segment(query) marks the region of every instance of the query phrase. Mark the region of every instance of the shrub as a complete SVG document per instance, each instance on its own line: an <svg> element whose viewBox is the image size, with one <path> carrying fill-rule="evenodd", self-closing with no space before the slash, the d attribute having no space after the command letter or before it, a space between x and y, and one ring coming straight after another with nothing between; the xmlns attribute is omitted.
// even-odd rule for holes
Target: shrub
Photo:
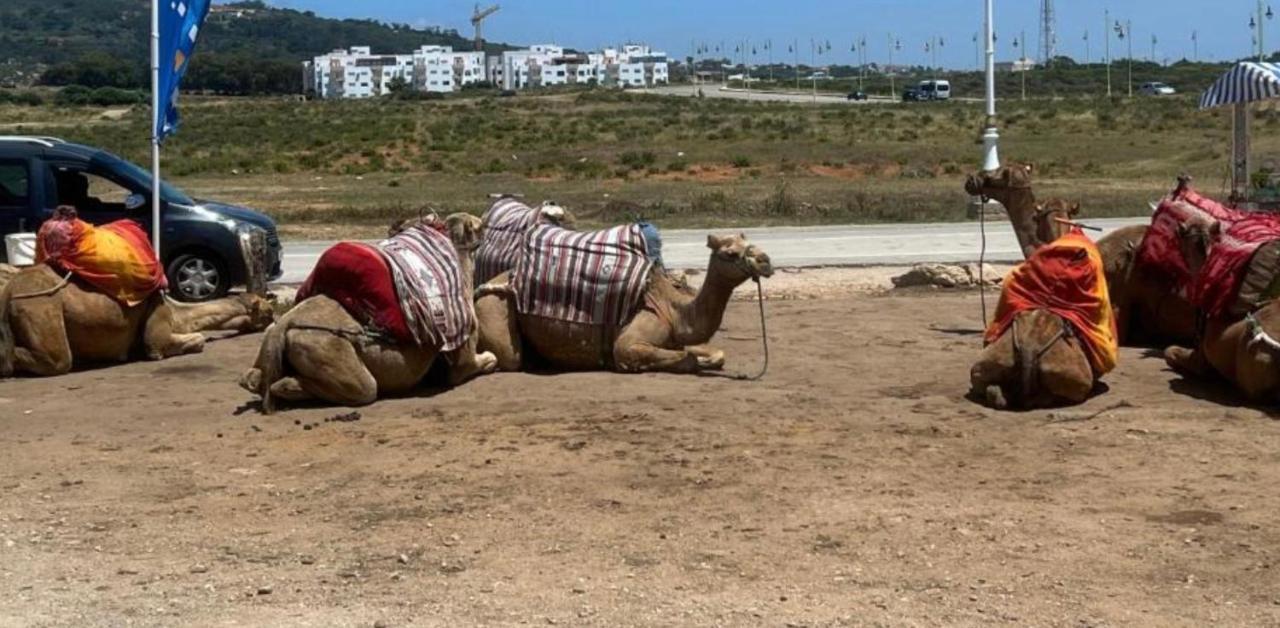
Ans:
<svg viewBox="0 0 1280 628"><path fill-rule="evenodd" d="M626 166L632 170L641 170L649 167L655 164L657 160L656 154L651 151L644 151L640 152L634 151L628 151L621 154L619 161L622 165Z"/></svg>
<svg viewBox="0 0 1280 628"><path fill-rule="evenodd" d="M751 159L746 156L741 155L735 156L731 159L731 165L736 168L743 169L751 167L752 163Z"/></svg>

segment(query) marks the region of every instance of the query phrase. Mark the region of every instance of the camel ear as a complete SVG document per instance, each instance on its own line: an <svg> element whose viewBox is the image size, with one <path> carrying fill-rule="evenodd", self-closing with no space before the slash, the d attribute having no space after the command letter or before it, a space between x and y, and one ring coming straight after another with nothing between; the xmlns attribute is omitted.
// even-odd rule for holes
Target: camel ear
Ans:
<svg viewBox="0 0 1280 628"><path fill-rule="evenodd" d="M1076 217L1079 213L1081 209L1081 205L1078 201L1071 206L1069 213L1069 217Z"/></svg>
<svg viewBox="0 0 1280 628"><path fill-rule="evenodd" d="M1046 204L1035 204L1035 213L1038 215L1043 215L1046 211Z"/></svg>
<svg viewBox="0 0 1280 628"><path fill-rule="evenodd" d="M707 238L707 247L713 251L718 250L724 245L722 239L715 235L709 234Z"/></svg>
<svg viewBox="0 0 1280 628"><path fill-rule="evenodd" d="M1222 223L1216 220L1211 223L1209 230L1209 233L1212 237L1216 238L1220 236L1222 232Z"/></svg>
<svg viewBox="0 0 1280 628"><path fill-rule="evenodd" d="M748 239L745 233L741 232L737 236L745 243Z"/></svg>
<svg viewBox="0 0 1280 628"><path fill-rule="evenodd" d="M1035 167L1034 163L1028 163L1023 166L1025 173L1029 176L1033 174Z"/></svg>

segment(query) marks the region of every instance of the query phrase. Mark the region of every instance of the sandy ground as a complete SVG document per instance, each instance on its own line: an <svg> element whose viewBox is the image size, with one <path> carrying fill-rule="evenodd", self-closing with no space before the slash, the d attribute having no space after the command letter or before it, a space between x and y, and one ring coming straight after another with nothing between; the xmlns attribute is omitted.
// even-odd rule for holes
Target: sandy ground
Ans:
<svg viewBox="0 0 1280 628"><path fill-rule="evenodd" d="M0 385L0 625L218 626L601 625L933 626L938 625L1139 626L1280 625L1280 491L1280 426L1263 411L1231 405L1223 387L1183 382L1144 351L1127 349L1106 393L1077 409L1001 414L966 401L967 371L979 348L977 294L922 290L890 294L845 286L770 302L771 371L761 383L666 375L502 374L416 398L384 401L337 422L338 411L312 408L261 417L233 382L257 350L256 336L215 342L201 355ZM730 353L730 369L754 370L761 360L754 303L733 302L717 343ZM785 274L768 287L786 291Z"/></svg>

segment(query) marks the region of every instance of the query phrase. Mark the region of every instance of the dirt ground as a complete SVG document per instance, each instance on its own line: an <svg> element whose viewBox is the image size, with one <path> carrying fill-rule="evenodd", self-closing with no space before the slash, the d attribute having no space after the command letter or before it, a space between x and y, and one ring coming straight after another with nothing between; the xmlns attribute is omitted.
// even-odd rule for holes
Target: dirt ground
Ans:
<svg viewBox="0 0 1280 628"><path fill-rule="evenodd" d="M325 421L345 411L312 408L261 417L233 382L257 351L257 336L214 342L203 355L78 373L57 379L0 381L0 625L153 626L661 625L872 626L950 625L1123 626L1280 625L1280 425L1264 411L1231 405L1224 387L1183 382L1143 350L1126 349L1106 392L1082 407L1051 412L999 413L965 400L968 368L979 350L977 294L920 290L898 295L827 291L812 300L795 296L770 302L771 369L761 383L669 375L498 374L452 390L381 402L354 417ZM734 302L716 343L730 352L730 369L753 371L761 358L753 303Z"/></svg>

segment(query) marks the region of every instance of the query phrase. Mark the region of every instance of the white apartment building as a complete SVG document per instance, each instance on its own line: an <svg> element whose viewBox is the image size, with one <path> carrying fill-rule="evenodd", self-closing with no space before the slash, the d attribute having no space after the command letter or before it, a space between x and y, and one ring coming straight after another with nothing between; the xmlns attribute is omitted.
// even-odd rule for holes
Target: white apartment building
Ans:
<svg viewBox="0 0 1280 628"><path fill-rule="evenodd" d="M424 92L451 92L464 86L485 80L485 52L455 52L448 46L424 46L408 55L374 55L369 47L353 47L348 50L337 50L304 63L304 91L322 99L341 98L367 98L389 94L392 82L397 78L401 79L413 89Z"/></svg>
<svg viewBox="0 0 1280 628"><path fill-rule="evenodd" d="M593 53L568 53L560 46L547 44L534 46L524 50L506 51L499 57L489 59L488 74L490 82L507 90L515 90L557 85L582 84L594 84L606 86L647 87L667 83L669 79L669 67L666 53L652 51L648 46L627 45L620 49L609 48Z"/></svg>
<svg viewBox="0 0 1280 628"><path fill-rule="evenodd" d="M669 69L666 54L641 45L629 45L586 54L568 52L558 45L546 44L486 57L485 52L456 52L447 46L423 46L409 55L374 55L369 47L353 47L347 50L337 50L304 63L304 92L320 98L369 98L388 94L393 81L400 78L413 89L422 92L452 92L464 86L485 81L508 91L549 86L581 84L627 87L647 87L668 83Z"/></svg>

